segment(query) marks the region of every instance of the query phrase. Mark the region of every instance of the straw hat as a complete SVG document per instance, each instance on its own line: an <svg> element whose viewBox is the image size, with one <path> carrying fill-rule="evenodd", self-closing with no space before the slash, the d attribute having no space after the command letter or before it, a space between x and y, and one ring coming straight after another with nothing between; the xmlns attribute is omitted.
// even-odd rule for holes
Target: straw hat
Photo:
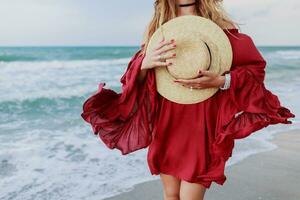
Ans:
<svg viewBox="0 0 300 200"><path fill-rule="evenodd" d="M182 104L191 104L200 102L206 100L217 92L219 88L191 89L174 82L175 78L188 79L197 78L199 70L208 70L220 74L222 74L230 69L232 62L232 50L230 42L227 36L221 28L212 21L206 18L198 16L187 15L185 16L180 16L168 21L158 28L150 39L146 52L146 53L155 47L164 37L166 40L175 39L176 43L176 57L166 60L172 62L173 64L167 67L163 66L159 67L155 67L155 73L157 90L162 96L171 101Z"/></svg>

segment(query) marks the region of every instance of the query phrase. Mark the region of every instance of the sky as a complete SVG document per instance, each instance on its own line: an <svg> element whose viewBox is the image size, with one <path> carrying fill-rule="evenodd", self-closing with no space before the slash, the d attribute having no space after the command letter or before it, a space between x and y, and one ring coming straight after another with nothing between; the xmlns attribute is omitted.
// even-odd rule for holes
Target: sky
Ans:
<svg viewBox="0 0 300 200"><path fill-rule="evenodd" d="M104 45L139 45L142 40L142 36L153 14L153 4L154 0L120 0L116 1L102 0L0 0L0 46L82 46L91 45L95 46ZM241 32L250 35L256 44L261 46L266 45L300 45L300 0L224 0L224 6L232 19L240 24Z"/></svg>

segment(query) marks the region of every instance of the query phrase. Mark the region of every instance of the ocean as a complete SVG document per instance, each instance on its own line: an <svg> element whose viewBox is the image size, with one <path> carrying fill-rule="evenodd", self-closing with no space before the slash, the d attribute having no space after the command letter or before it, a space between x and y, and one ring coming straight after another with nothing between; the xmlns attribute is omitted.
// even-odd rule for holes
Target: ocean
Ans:
<svg viewBox="0 0 300 200"><path fill-rule="evenodd" d="M146 160L147 148L123 157L118 150L110 150L93 134L90 126L80 117L83 103L92 93L96 92L99 82L106 82L107 86L119 92L121 88L120 79L126 68L131 56L137 51L139 47L0 47L0 54L0 196L0 200L58 200L62 199L99 200L132 189L134 184L150 180L159 179L159 176L151 176ZM267 88L279 97L283 105L291 109L296 116L293 120L293 125L286 125L280 124L263 129L242 140L236 140L233 155L227 163L228 166L241 161L249 155L271 150L277 147L269 141L277 132L300 128L299 118L300 112L299 102L300 98L300 47L258 47L267 62L265 83Z"/></svg>

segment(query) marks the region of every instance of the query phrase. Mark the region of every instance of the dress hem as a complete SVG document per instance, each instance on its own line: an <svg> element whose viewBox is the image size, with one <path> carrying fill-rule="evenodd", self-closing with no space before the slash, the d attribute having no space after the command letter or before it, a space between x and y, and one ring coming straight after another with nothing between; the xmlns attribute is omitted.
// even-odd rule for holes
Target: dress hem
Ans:
<svg viewBox="0 0 300 200"><path fill-rule="evenodd" d="M151 175L160 175L160 173L173 176L177 178L185 181L191 183L195 183L200 184L206 188L207 189L209 189L211 186L212 182L214 182L220 185L223 185L227 179L225 175L224 178L219 180L213 180L207 181L199 180L197 181L190 178L188 178L178 174L178 173L167 171L161 169L159 170L150 170Z"/></svg>

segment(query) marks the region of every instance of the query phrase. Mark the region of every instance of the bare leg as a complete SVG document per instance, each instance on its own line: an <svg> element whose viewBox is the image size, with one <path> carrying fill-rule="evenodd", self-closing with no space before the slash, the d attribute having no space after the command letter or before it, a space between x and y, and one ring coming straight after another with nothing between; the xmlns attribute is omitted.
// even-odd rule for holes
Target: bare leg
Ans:
<svg viewBox="0 0 300 200"><path fill-rule="evenodd" d="M183 180L181 180L180 193L180 200L204 200L204 194L205 196L206 188L201 184L197 183L193 183L187 182Z"/></svg>
<svg viewBox="0 0 300 200"><path fill-rule="evenodd" d="M171 175L167 175L167 174L160 173L160 177L163 184L164 196L164 200L179 200L179 198L180 184L181 180Z"/></svg>

